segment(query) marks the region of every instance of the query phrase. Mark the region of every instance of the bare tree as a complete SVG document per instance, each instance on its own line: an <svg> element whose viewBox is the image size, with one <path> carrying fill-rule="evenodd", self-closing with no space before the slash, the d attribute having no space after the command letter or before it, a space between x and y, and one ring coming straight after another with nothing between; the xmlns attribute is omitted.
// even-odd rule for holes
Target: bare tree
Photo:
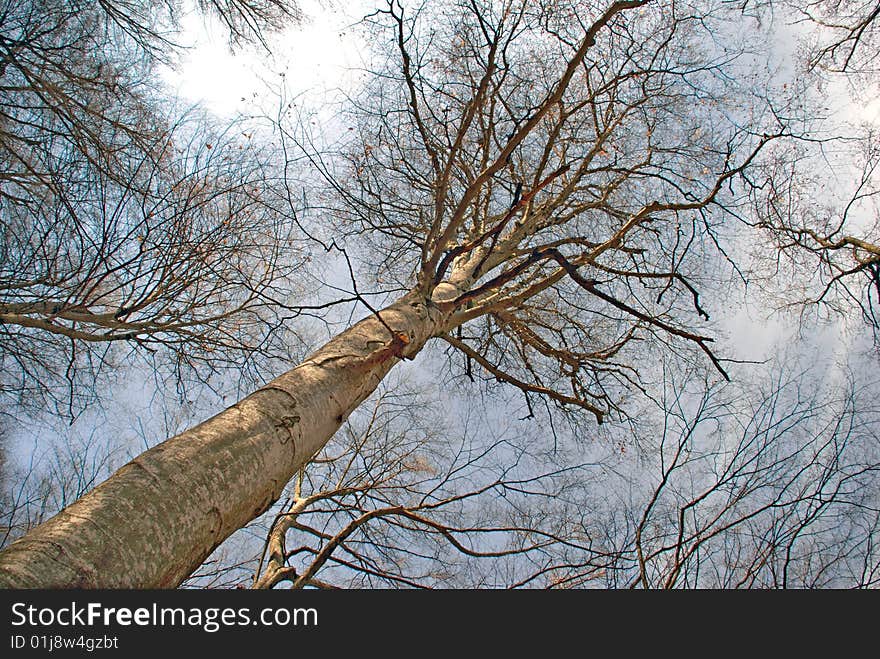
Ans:
<svg viewBox="0 0 880 659"><path fill-rule="evenodd" d="M807 0L803 2L793 2L789 0L731 0L744 14L753 12L760 18L779 16L783 22L797 26L806 32L806 51L808 68L831 72L866 73L876 73L878 61L877 40L880 23L880 4L871 0L866 1L840 0Z"/></svg>
<svg viewBox="0 0 880 659"><path fill-rule="evenodd" d="M0 469L0 546L5 546L83 495L111 473L114 463L118 465L121 452L110 437L102 437L96 428L83 437L70 432L62 442L49 446L42 442L34 442L23 460L9 460L7 443L0 444L0 455L4 459Z"/></svg>
<svg viewBox="0 0 880 659"><path fill-rule="evenodd" d="M860 383L848 375L839 385L815 386L810 372L786 376L779 372L752 393L740 386L704 385L702 394L690 383L670 379L660 402L664 409L656 457L648 460L649 488L634 486L639 498L614 517L628 516L628 525L618 528L614 545L622 558L608 585L653 588L690 587L732 588L737 587L876 587L880 569L880 555L876 552L880 517L876 481L880 468L877 438L877 409L864 395L876 382Z"/></svg>
<svg viewBox="0 0 880 659"><path fill-rule="evenodd" d="M767 256L773 263L773 267L791 273L789 282L800 282L786 287L784 306L791 308L822 306L845 315L853 308L860 309L863 317L874 329L876 337L880 325L880 213L877 206L879 153L874 128L866 128L863 136L846 139L831 138L816 150L816 144L792 145L766 163L753 177L755 210L751 223L771 236L773 249ZM845 164L819 161L821 149L841 151Z"/></svg>
<svg viewBox="0 0 880 659"><path fill-rule="evenodd" d="M309 135L283 126L287 137L323 174L326 185L310 210L323 211L371 248L378 277L391 279L403 296L331 339L303 362L213 418L139 456L89 494L0 553L0 583L11 586L175 586L188 576L224 538L273 505L285 488L401 359L413 359L433 337L443 340L459 357L461 377L487 377L517 388L526 399L594 415L597 421L623 413L627 393L642 386L646 356L661 351L701 351L723 377L727 373L699 324L707 315L699 296L699 265L713 245L719 223L748 204L743 178L768 144L790 133L787 124L739 73L749 65L735 49L716 47L710 36L728 25L722 4L621 0L607 5L458 2L411 16L394 2L371 17L373 32L385 28L392 54L376 71L377 84L353 104L351 139L332 148L313 148ZM430 526L405 515L402 508L385 519ZM354 520L379 510L365 507Z"/></svg>
<svg viewBox="0 0 880 659"><path fill-rule="evenodd" d="M253 128L237 124L220 131L199 113L175 117L173 107L166 110L149 80L159 52L172 57L173 16L137 3L89 3L47 2L2 2L0 46L0 202L3 232L0 241L0 352L4 372L0 390L20 403L54 401L57 410L72 416L98 392L94 379L103 366L119 364L131 350L149 358L161 357L179 376L195 367L204 376L229 364L245 367L256 355L291 355L274 336L290 297L290 276L308 254L297 251L296 219L286 197L286 182L269 149L252 139ZM259 17L288 6L282 3L229 2L217 7L222 12L244 12L254 30L262 24Z"/></svg>
<svg viewBox="0 0 880 659"><path fill-rule="evenodd" d="M601 451L592 458L596 469L582 474L565 489L567 501L577 502L571 509L548 502L545 523L566 518L582 547L556 546L550 550L546 567L513 586L562 588L583 587L632 588L875 588L880 576L880 500L877 496L880 455L877 439L878 410L870 397L877 380L862 380L844 370L817 387L815 367L797 373L782 365L776 366L755 383L702 380L700 372L667 363L661 395L640 412L645 422L633 426L634 436L626 443L636 451Z"/></svg>
<svg viewBox="0 0 880 659"><path fill-rule="evenodd" d="M880 212L877 205L878 182L877 122L852 116L852 106L867 105L876 95L880 16L880 3L833 0L790 2L783 0L748 0L737 5L760 21L773 20L779 24L778 31L789 40L798 40L798 52L790 63L793 72L779 93L778 111L789 117L798 117L803 126L796 139L777 146L748 180L753 187L754 210L746 221L761 228L773 242L766 259L793 268L783 276L802 285L788 288L783 294L785 306L797 308L819 306L846 314L854 306L861 309L864 319L876 329L880 328L876 307L880 302ZM837 96L850 97L849 108L841 106Z"/></svg>
<svg viewBox="0 0 880 659"><path fill-rule="evenodd" d="M880 4L873 2L848 2L841 0L811 2L804 8L799 8L803 15L823 29L820 33L824 36L819 39L811 56L811 65L824 67L833 71L878 72L878 52L880 29Z"/></svg>

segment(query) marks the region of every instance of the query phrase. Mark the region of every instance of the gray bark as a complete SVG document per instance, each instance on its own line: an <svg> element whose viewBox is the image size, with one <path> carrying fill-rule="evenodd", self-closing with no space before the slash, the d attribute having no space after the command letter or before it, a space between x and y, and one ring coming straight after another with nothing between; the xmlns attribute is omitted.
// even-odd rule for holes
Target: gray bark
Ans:
<svg viewBox="0 0 880 659"><path fill-rule="evenodd" d="M372 315L337 336L296 367L214 417L138 456L90 493L0 552L0 588L173 588L193 572L224 539L269 508L279 498L285 485L329 440L352 411L372 392L400 358L412 358L432 336L441 331L444 317L436 305L412 292L380 312L384 324Z"/></svg>

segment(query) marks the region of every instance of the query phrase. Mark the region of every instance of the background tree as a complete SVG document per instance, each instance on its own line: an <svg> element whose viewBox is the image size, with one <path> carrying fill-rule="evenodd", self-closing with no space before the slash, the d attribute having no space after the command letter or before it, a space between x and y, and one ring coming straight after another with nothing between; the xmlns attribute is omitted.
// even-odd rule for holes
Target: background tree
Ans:
<svg viewBox="0 0 880 659"><path fill-rule="evenodd" d="M786 114L796 109L805 117L804 128L795 140L776 145L773 153L749 180L753 188L754 209L747 222L758 225L773 241L773 252L764 256L790 270L784 276L787 280L804 282L801 286L787 286L781 291L782 305L829 309L845 316L854 305L876 332L880 325L877 314L880 292L880 215L877 204L878 180L877 122L875 100L879 83L878 70L880 7L876 2L844 2L837 0L801 2L749 0L740 4L744 13L753 15L759 22L771 21L798 49L790 59L791 73L776 94L783 101Z"/></svg>
<svg viewBox="0 0 880 659"><path fill-rule="evenodd" d="M291 354L272 338L290 293L289 278L306 254L296 254L295 221L278 170L264 146L256 146L243 125L217 130L204 114L181 115L175 107L165 107L151 81L159 57L169 62L175 55L175 22L181 8L175 4L47 2L5 2L0 5L0 204L3 230L0 242L0 358L3 362L2 392L18 404L56 402L56 410L72 417L99 393L95 379L103 364L118 365L131 348L182 377L196 365L203 376L230 363L248 375L248 364L259 354ZM210 3L239 38L259 38L265 28L276 28L294 10L283 2Z"/></svg>
<svg viewBox="0 0 880 659"><path fill-rule="evenodd" d="M842 373L841 381L815 386L815 372L789 373L783 365L761 383L728 385L670 378L658 403L662 406L656 452L649 453L645 466L648 475L628 490L633 499L616 501L618 508L595 516L590 523L607 528L621 559L608 574L608 586L658 588L687 587L737 588L749 587L847 588L876 586L880 561L876 548L880 504L875 495L878 470L877 409L863 395L877 385L874 381L856 383L854 376ZM626 488L612 486L612 491L624 493Z"/></svg>
<svg viewBox="0 0 880 659"><path fill-rule="evenodd" d="M822 138L820 148L814 142L790 145L772 158L752 178L755 209L751 222L771 236L773 249L769 255L775 272L784 271L799 285L789 285L783 295L783 306L813 309L818 305L845 317L853 309L859 309L863 318L874 330L876 338L880 325L880 212L877 207L878 189L878 153L875 126L863 126L861 136ZM825 149L831 152L818 167L817 161Z"/></svg>
<svg viewBox="0 0 880 659"><path fill-rule="evenodd" d="M23 465L19 466L18 461L6 460L0 464L0 546L5 546L28 530L38 525L92 489L111 473L114 463L119 464L120 448L113 439L94 429L83 437L69 432L59 443L35 442L27 454ZM0 453L4 458L8 449L7 438L3 437Z"/></svg>
<svg viewBox="0 0 880 659"><path fill-rule="evenodd" d="M808 0L804 2L791 2L787 0L742 0L737 2L744 13L753 12L761 19L778 17L806 29L805 55L807 68L836 73L876 73L878 60L877 42L880 13L880 5L870 0L863 2L844 0Z"/></svg>

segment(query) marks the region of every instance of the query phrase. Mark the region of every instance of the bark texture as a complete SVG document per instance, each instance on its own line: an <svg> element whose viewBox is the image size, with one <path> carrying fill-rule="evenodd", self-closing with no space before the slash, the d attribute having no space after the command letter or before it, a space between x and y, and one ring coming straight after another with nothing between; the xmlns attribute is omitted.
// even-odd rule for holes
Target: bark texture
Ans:
<svg viewBox="0 0 880 659"><path fill-rule="evenodd" d="M374 314L337 336L296 367L214 417L140 455L84 497L0 552L0 588L173 588L194 571L225 538L263 512L278 499L289 480L330 439L350 413L373 392L380 381L401 358L412 358L442 326L443 315L435 304L412 293L380 312L381 322Z"/></svg>

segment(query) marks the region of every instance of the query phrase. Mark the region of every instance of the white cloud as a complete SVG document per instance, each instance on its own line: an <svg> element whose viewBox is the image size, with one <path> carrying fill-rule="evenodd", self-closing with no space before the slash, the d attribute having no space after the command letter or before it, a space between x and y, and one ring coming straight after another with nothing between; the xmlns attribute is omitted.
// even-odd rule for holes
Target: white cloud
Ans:
<svg viewBox="0 0 880 659"><path fill-rule="evenodd" d="M348 71L360 65L360 49L353 30L346 29L368 12L371 5L363 2L353 3L344 10L329 11L313 2L302 2L305 19L301 24L295 24L280 34L271 36L272 55L255 45L232 53L222 26L194 13L183 19L183 41L190 46L175 69L164 69L161 76L183 101L202 105L214 113L223 116L270 108L275 98L270 89L282 76L290 94L295 95L308 91L322 93L340 86Z"/></svg>

